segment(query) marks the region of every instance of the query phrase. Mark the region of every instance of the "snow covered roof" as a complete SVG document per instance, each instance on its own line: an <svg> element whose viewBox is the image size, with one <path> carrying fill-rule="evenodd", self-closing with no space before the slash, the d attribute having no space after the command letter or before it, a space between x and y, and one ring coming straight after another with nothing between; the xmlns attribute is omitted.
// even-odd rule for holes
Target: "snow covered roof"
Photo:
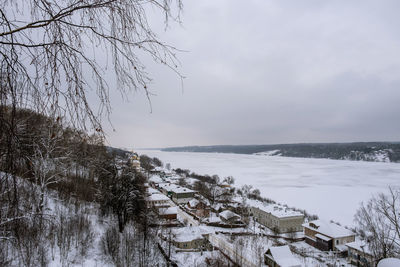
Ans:
<svg viewBox="0 0 400 267"><path fill-rule="evenodd" d="M196 191L177 185L173 184L160 184L159 186L168 191L170 191L176 193L195 193Z"/></svg>
<svg viewBox="0 0 400 267"><path fill-rule="evenodd" d="M154 175L150 177L149 180L150 182L157 183L163 183L163 181L159 176L155 175Z"/></svg>
<svg viewBox="0 0 400 267"><path fill-rule="evenodd" d="M159 171L160 172L164 170L164 169L165 168L161 167L158 166L154 168L155 171Z"/></svg>
<svg viewBox="0 0 400 267"><path fill-rule="evenodd" d="M217 223L221 222L221 219L218 217L210 217L205 220L211 223Z"/></svg>
<svg viewBox="0 0 400 267"><path fill-rule="evenodd" d="M291 251L290 250L289 246L285 245L286 246L272 247L268 250L271 254L273 259L279 266L284 267L300 267L302 266L298 259L294 257Z"/></svg>
<svg viewBox="0 0 400 267"><path fill-rule="evenodd" d="M213 205L213 207L215 210L219 210L219 209L223 208L223 205L221 203L217 203Z"/></svg>
<svg viewBox="0 0 400 267"><path fill-rule="evenodd" d="M187 203L191 206L189 207L194 207L200 203L197 199L192 199Z"/></svg>
<svg viewBox="0 0 400 267"><path fill-rule="evenodd" d="M204 227L198 226L193 226L189 227L184 227L171 229L174 236L174 240L178 242L189 242L196 239L203 239L203 235L206 234L211 233L209 232L211 231Z"/></svg>
<svg viewBox="0 0 400 267"><path fill-rule="evenodd" d="M304 216L302 213L281 205L275 204L266 204L259 201L251 201L250 204L252 206L264 211L264 212L269 213L278 218L282 218L300 216Z"/></svg>
<svg viewBox="0 0 400 267"><path fill-rule="evenodd" d="M311 229L331 238L337 238L351 236L355 236L355 234L351 231L345 228L334 223L323 221L325 220L315 220L310 222L303 224L303 228L304 227Z"/></svg>
<svg viewBox="0 0 400 267"><path fill-rule="evenodd" d="M178 212L176 207L170 207L166 208L160 208L159 210L159 214L165 215L176 214L178 213L176 212Z"/></svg>
<svg viewBox="0 0 400 267"><path fill-rule="evenodd" d="M316 234L315 237L321 239L325 241L330 241L332 238L319 234Z"/></svg>
<svg viewBox="0 0 400 267"><path fill-rule="evenodd" d="M181 176L177 175L172 175L171 173L171 177L168 177L172 180L178 180L182 178Z"/></svg>
<svg viewBox="0 0 400 267"><path fill-rule="evenodd" d="M219 216L226 220L230 220L231 218L235 218L240 219L241 217L237 214L229 210L226 210L224 211L220 213L219 212Z"/></svg>
<svg viewBox="0 0 400 267"><path fill-rule="evenodd" d="M371 252L369 248L368 244L362 241L353 241L355 242L347 243L346 246L368 254L371 254Z"/></svg>
<svg viewBox="0 0 400 267"><path fill-rule="evenodd" d="M377 267L396 267L400 266L400 259L396 258L388 258L380 260L378 264L377 263Z"/></svg>
<svg viewBox="0 0 400 267"><path fill-rule="evenodd" d="M150 201L159 201L164 200L169 201L170 199L166 196L162 194L158 193L159 194L153 194L147 197L147 200Z"/></svg>
<svg viewBox="0 0 400 267"><path fill-rule="evenodd" d="M157 190L151 187L148 187L147 190L148 193L151 194L159 194L161 193Z"/></svg>

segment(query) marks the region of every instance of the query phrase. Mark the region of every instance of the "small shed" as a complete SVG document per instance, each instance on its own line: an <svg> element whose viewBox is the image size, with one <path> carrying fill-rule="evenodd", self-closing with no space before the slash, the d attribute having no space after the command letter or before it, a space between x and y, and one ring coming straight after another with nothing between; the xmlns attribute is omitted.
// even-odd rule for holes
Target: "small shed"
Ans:
<svg viewBox="0 0 400 267"><path fill-rule="evenodd" d="M286 246L273 247L269 248L265 254L265 264L266 264L271 267L301 267L303 266L300 262L292 253L289 247L290 246L284 245Z"/></svg>
<svg viewBox="0 0 400 267"><path fill-rule="evenodd" d="M224 212L219 213L219 216L223 222L231 224L237 223L241 223L241 216L229 210L222 211Z"/></svg>

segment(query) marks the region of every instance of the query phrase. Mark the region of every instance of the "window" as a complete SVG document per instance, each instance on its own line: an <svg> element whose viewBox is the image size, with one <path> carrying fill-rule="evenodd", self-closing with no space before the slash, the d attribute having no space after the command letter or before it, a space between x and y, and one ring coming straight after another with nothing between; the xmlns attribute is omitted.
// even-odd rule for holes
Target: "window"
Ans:
<svg viewBox="0 0 400 267"><path fill-rule="evenodd" d="M340 244L339 243L339 240L336 240L336 245Z"/></svg>

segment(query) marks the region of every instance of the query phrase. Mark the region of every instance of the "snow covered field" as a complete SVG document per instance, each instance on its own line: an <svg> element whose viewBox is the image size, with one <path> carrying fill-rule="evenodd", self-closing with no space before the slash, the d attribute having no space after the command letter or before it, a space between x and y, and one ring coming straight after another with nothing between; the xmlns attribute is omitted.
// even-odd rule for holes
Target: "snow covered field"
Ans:
<svg viewBox="0 0 400 267"><path fill-rule="evenodd" d="M339 160L295 158L252 155L212 153L170 152L164 152L156 150L142 150L136 152L159 158L165 163L171 163L172 168L185 168L200 174L217 174L222 178L230 175L234 177L236 186L248 184L260 189L262 196L270 198L280 203L306 210L311 213L316 214L323 219L336 221L349 226L353 226L353 217L360 203L367 200L374 194L387 191L388 186L400 186L400 163L362 162Z"/></svg>

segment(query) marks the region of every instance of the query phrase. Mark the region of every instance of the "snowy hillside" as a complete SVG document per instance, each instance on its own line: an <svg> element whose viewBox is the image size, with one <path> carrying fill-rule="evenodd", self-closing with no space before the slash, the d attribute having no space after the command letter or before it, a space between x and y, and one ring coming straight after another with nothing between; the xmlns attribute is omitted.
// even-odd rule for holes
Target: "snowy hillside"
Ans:
<svg viewBox="0 0 400 267"><path fill-rule="evenodd" d="M385 162L391 162L391 154L393 154L393 150L391 149L383 149L381 150L375 150L368 153L357 151L351 151L348 155L341 158L341 159L348 160L360 160L364 161Z"/></svg>

